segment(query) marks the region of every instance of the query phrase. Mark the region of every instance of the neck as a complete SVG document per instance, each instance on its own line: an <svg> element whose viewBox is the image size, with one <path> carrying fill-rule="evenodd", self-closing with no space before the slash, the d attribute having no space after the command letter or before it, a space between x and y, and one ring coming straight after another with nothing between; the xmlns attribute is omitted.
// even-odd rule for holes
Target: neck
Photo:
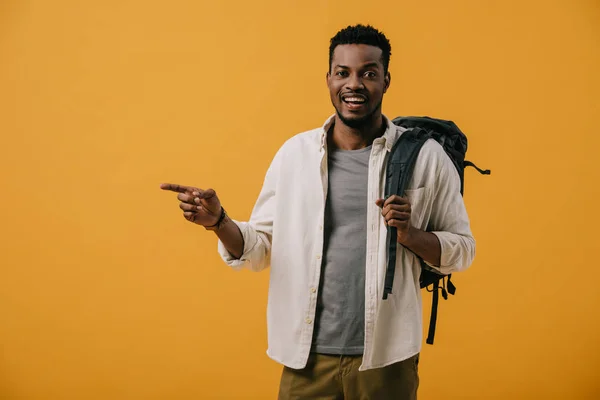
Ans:
<svg viewBox="0 0 600 400"><path fill-rule="evenodd" d="M328 136L328 142L336 148L343 150L356 150L364 148L371 145L375 139L383 135L387 127L381 114L379 115L360 127L356 128L346 126L336 114L333 127Z"/></svg>

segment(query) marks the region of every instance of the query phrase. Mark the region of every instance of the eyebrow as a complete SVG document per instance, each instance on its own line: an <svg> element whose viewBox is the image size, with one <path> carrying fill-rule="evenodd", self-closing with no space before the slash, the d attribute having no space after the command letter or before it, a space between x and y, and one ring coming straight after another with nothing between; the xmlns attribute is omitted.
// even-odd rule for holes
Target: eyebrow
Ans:
<svg viewBox="0 0 600 400"><path fill-rule="evenodd" d="M370 62L372 63L368 63L360 67L362 68L362 69L375 67L379 68L379 64L376 62ZM343 65L338 65L335 67L339 68L344 69L350 69L350 67Z"/></svg>

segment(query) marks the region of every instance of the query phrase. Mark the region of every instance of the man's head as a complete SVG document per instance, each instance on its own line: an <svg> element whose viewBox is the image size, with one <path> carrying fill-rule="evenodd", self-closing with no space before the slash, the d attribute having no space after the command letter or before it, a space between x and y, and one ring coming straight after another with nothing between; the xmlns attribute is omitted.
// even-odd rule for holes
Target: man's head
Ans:
<svg viewBox="0 0 600 400"><path fill-rule="evenodd" d="M340 31L331 39L329 51L329 70L327 76L327 82L332 103L340 120L346 125L353 128L360 128L377 120L381 115L381 107L383 96L390 84L390 76L388 69L391 52L391 46L385 35L371 26L355 25L346 28Z"/></svg>

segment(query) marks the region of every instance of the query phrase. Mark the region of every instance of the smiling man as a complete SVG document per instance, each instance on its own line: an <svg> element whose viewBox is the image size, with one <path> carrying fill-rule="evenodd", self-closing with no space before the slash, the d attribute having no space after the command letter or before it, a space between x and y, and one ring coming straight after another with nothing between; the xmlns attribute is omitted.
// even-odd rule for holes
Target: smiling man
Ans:
<svg viewBox="0 0 600 400"><path fill-rule="evenodd" d="M451 161L437 141L429 140L420 152L406 196L383 199L386 161L394 144L405 130L394 125L382 112L382 100L392 81L388 69L391 52L389 40L374 27L358 25L344 28L331 39L327 84L335 113L321 127L292 137L277 152L267 172L261 192L248 222L234 221L227 215L214 190L164 183L161 188L177 192L184 218L216 233L219 239L219 252L227 264L236 269L247 268L257 272L271 266L267 316L268 330L268 356L284 365L279 390L279 399L415 399L419 382L418 365L422 339L421 303L419 282L420 258L446 274L467 268L473 261L475 246L460 189L460 179ZM393 294L385 301L382 297L387 257L386 233L388 225L396 228L399 242Z"/></svg>

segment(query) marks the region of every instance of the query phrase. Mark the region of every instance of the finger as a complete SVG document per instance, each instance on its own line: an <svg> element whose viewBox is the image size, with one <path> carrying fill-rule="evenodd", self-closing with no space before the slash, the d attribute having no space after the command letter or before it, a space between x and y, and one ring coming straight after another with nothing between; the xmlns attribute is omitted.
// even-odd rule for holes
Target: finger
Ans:
<svg viewBox="0 0 600 400"><path fill-rule="evenodd" d="M389 221L395 219L401 221L406 221L410 220L411 214L406 212L392 211L390 212L384 216L387 221Z"/></svg>
<svg viewBox="0 0 600 400"><path fill-rule="evenodd" d="M390 195L385 201L384 206L386 206L390 204L410 204L407 198L398 196L399 195Z"/></svg>
<svg viewBox="0 0 600 400"><path fill-rule="evenodd" d="M199 204L200 202L199 198L193 196L188 194L184 194L180 193L177 197L180 201L190 204Z"/></svg>
<svg viewBox="0 0 600 400"><path fill-rule="evenodd" d="M393 213L408 213L410 216L411 211L412 210L404 208L400 209L395 209L386 207L381 211L382 216L386 219L393 219L393 215L396 215Z"/></svg>
<svg viewBox="0 0 600 400"><path fill-rule="evenodd" d="M398 204L392 204L385 206L382 210L382 214L385 215L391 211L411 212L411 206L408 204L396 205Z"/></svg>
<svg viewBox="0 0 600 400"><path fill-rule="evenodd" d="M407 199L404 198L396 195L392 195L387 198L383 199L379 199L374 203L380 207L384 207L387 205L392 204L396 204L400 205L405 204L409 204Z"/></svg>
<svg viewBox="0 0 600 400"><path fill-rule="evenodd" d="M182 210L187 211L193 212L197 212L201 210L201 207L192 204L184 203L183 202L179 204L179 206Z"/></svg>
<svg viewBox="0 0 600 400"><path fill-rule="evenodd" d="M187 220L191 222L195 222L196 216L197 218L197 213L193 212L186 211L185 213L184 211L184 216L186 219Z"/></svg>
<svg viewBox="0 0 600 400"><path fill-rule="evenodd" d="M197 197L201 199L208 199L215 196L216 194L216 192L212 189L208 189L204 190L200 189L196 189L192 194Z"/></svg>
<svg viewBox="0 0 600 400"><path fill-rule="evenodd" d="M400 221L396 219L392 219L388 221L387 220L387 224L400 230L403 230L407 228L408 226L408 222L404 221Z"/></svg>
<svg viewBox="0 0 600 400"><path fill-rule="evenodd" d="M192 187L175 184L165 183L164 183L159 186L163 190L176 192L180 193L184 193L189 192L194 190L194 188Z"/></svg>

